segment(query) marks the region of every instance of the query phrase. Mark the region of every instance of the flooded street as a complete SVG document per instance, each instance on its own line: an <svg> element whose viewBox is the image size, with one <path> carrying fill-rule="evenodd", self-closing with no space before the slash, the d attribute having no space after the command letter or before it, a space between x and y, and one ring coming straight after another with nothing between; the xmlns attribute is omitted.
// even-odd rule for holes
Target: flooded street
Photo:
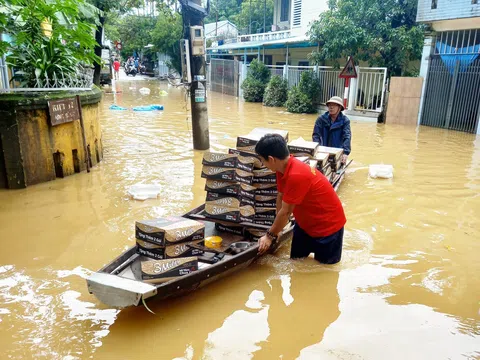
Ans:
<svg viewBox="0 0 480 360"><path fill-rule="evenodd" d="M167 82L131 80L120 82L121 94L105 94L101 119L105 152L103 161L88 174L84 173L16 191L0 189L0 353L0 359L236 359L480 359L480 136L425 127L417 128L352 121L352 163L339 192L347 217L343 257L340 265L320 267L312 259L290 261L288 245L238 274L208 286L188 296L166 302L150 301L149 306L156 316L141 307L119 311L105 306L88 293L85 278L135 243L134 220L181 214L203 203L205 180L200 178L202 153L192 150L191 125L182 90L166 86ZM236 136L246 134L256 126L290 130L290 140L299 137L310 138L316 116L287 114L282 109L241 102L232 97L210 92L209 105L211 150L222 151L235 146ZM127 188L138 183L161 184L162 191L157 200L136 201L129 198ZM393 180L373 180L368 177L368 164L393 164L395 171ZM113 111L108 109L115 100L117 104L126 107L163 103L164 112ZM143 97L138 90L147 86L152 94ZM160 90L168 91L168 96L160 96Z"/></svg>

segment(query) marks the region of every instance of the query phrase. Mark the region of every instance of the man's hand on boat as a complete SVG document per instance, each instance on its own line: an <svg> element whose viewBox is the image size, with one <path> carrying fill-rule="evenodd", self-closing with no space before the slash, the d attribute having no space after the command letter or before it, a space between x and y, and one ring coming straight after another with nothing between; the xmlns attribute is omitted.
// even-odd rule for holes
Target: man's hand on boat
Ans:
<svg viewBox="0 0 480 360"><path fill-rule="evenodd" d="M263 235L258 241L259 246L258 253L259 255L263 255L264 253L268 251L268 250L271 246L272 242L272 239L266 235Z"/></svg>
<svg viewBox="0 0 480 360"><path fill-rule="evenodd" d="M343 154L341 160L341 164L344 165L346 164L348 159L348 155L347 154Z"/></svg>

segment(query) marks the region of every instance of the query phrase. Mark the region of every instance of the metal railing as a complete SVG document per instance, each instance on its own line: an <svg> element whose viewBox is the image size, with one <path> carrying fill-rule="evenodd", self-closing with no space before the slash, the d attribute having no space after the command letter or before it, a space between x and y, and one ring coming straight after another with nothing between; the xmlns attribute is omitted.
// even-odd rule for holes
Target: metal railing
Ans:
<svg viewBox="0 0 480 360"><path fill-rule="evenodd" d="M349 97L349 103L353 103L353 109L363 111L381 112L383 108L387 77L387 69L383 68L357 67L357 73L358 77L350 85L350 94L354 95ZM318 78L320 90L320 104L324 105L331 97L336 96L343 98L345 89L345 80L339 77L341 70L330 66L295 66L273 65L267 65L272 75L278 75L287 80L289 88L299 85L302 73L306 71L315 71ZM247 73L249 68L246 64ZM241 80L238 85L241 86Z"/></svg>
<svg viewBox="0 0 480 360"><path fill-rule="evenodd" d="M480 29L471 29L469 30L463 30L447 31L441 32L436 35L436 45L434 51L434 55L450 55L454 54L475 55L479 54L480 50Z"/></svg>
<svg viewBox="0 0 480 360"><path fill-rule="evenodd" d="M262 41L266 41L279 40L289 38L293 35L291 35L291 30L285 30L281 31L269 32L265 33L253 34L239 35L237 38L238 42Z"/></svg>
<svg viewBox="0 0 480 360"><path fill-rule="evenodd" d="M36 92L41 91L64 90L91 90L93 86L93 81L94 69L79 66L75 74L59 74L55 73L50 77L46 75L36 77L35 82L32 87L19 87L15 81L12 81L9 88L2 81L2 87L1 92Z"/></svg>
<svg viewBox="0 0 480 360"><path fill-rule="evenodd" d="M306 71L314 71L316 67L308 66L288 66L288 70L287 79L289 88L293 87L294 86L298 86L300 82L301 76L302 73Z"/></svg>

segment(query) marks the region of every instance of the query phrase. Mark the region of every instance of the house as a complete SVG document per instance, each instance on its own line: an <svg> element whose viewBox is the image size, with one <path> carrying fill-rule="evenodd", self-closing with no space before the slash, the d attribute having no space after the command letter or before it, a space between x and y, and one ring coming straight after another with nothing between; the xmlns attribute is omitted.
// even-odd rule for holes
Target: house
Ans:
<svg viewBox="0 0 480 360"><path fill-rule="evenodd" d="M418 0L417 22L429 25L431 30L426 34L422 56L420 74L425 80L423 85L420 110L418 120L419 124L480 134L479 120L480 112L480 0Z"/></svg>
<svg viewBox="0 0 480 360"><path fill-rule="evenodd" d="M244 59L248 62L255 58L259 58L268 65L283 65L306 66L311 65L308 56L318 45L310 42L307 33L311 22L319 17L320 13L328 9L328 0L274 0L274 7L273 24L270 32L240 35L235 38L227 40L222 44L207 49L207 54L211 57L218 57L228 59Z"/></svg>

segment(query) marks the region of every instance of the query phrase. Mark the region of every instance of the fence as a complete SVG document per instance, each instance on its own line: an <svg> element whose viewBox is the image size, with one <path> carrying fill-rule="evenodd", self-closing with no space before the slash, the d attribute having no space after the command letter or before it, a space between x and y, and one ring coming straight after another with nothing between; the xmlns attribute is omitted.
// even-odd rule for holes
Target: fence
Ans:
<svg viewBox="0 0 480 360"><path fill-rule="evenodd" d="M94 69L78 66L76 73L72 74L53 73L50 77L46 74L40 76L36 76L35 81L32 85L32 87L19 87L17 82L13 81L8 89L8 84L2 81L2 87L0 91L26 92L31 91L42 91L65 90L92 90L93 82Z"/></svg>
<svg viewBox="0 0 480 360"><path fill-rule="evenodd" d="M211 59L210 65L208 67L208 77L211 91L219 92L225 94L234 96L238 96L238 82L239 70L238 61L233 60Z"/></svg>
<svg viewBox="0 0 480 360"><path fill-rule="evenodd" d="M376 112L381 112L383 108L385 91L387 78L387 68L380 68L357 67L357 78L350 83L349 109L364 110ZM339 96L343 98L345 89L345 80L339 77L341 70L328 66L299 66L267 65L272 75L277 75L282 77L287 80L289 89L294 86L298 86L301 78L301 74L306 71L314 71L317 73L320 90L320 103L324 104L333 96ZM208 78L211 90L231 95L238 96L238 90L241 84L239 80L245 78L245 74L241 74L241 63L231 60L211 59L211 63L208 68Z"/></svg>

